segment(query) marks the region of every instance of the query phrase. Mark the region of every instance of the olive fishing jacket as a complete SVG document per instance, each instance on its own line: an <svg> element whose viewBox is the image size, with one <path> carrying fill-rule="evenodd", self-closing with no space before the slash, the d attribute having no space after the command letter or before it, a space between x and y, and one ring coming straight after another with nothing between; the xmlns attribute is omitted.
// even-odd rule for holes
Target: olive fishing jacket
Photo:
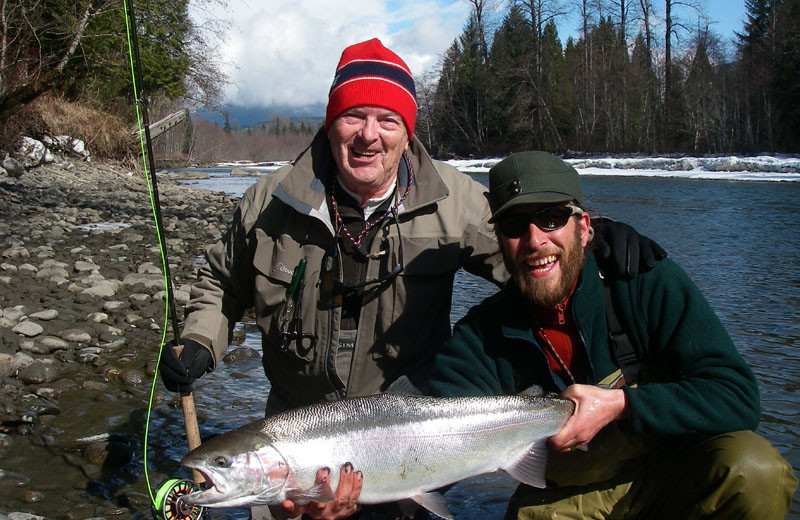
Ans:
<svg viewBox="0 0 800 520"><path fill-rule="evenodd" d="M623 385L629 407L627 420L618 425L628 434L650 436L680 436L703 435L757 428L760 412L759 392L754 375L705 299L686 273L670 259L663 259L651 270L627 281L611 281L618 316L640 356L642 372L639 385ZM541 385L545 391L560 392L565 385L550 369L543 350L535 338L527 305L517 291L509 286L471 309L454 328L453 337L445 343L435 359L430 388L434 394L448 396L506 394L516 393L534 384ZM570 307L584 344L572 347L586 349L591 366L590 384L612 385L621 375L609 344L603 284L593 254L588 252Z"/></svg>
<svg viewBox="0 0 800 520"><path fill-rule="evenodd" d="M263 365L271 386L267 409L268 413L315 402L378 393L399 375L413 373L430 362L440 344L450 336L450 306L455 273L460 268L501 284L507 276L494 234L488 222L490 212L483 186L445 163L432 160L418 140L412 140L407 151L414 174L414 183L398 212L398 224L391 217L384 220L370 247L376 259L368 261L366 279L377 279L401 263L404 270L391 281L365 287L347 388L335 364L341 315L341 298L336 296L335 283L342 278L339 250L325 193L335 169L328 139L321 131L294 163L262 177L247 190L236 209L231 227L220 241L207 250L207 260L192 287L183 336L197 341L211 349L216 364L228 347L234 324L252 307L262 338ZM297 312L287 310L287 290L301 258L306 260ZM304 338L280 336L284 316L290 316L291 329L302 331Z"/></svg>

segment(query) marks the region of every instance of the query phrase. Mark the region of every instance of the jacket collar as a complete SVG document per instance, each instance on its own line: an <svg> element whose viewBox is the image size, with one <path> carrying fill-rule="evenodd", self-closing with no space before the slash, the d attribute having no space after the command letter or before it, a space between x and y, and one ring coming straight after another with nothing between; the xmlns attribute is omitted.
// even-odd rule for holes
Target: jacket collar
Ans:
<svg viewBox="0 0 800 520"><path fill-rule="evenodd" d="M280 182L273 195L302 214L318 218L334 233L326 199L326 189L330 184L330 175L334 174L335 167L329 141L326 134L321 129L315 136L309 147L300 154L287 174ZM414 172L414 184L404 202L399 209L399 213L410 212L441 200L449 195L449 191L434 165L433 161L418 139L414 136L407 153Z"/></svg>
<svg viewBox="0 0 800 520"><path fill-rule="evenodd" d="M410 143L407 154L414 172L414 181L415 185L410 191L408 196L400 209L400 213L414 211L443 199L449 195L449 191L436 168L432 159L420 141L415 136Z"/></svg>

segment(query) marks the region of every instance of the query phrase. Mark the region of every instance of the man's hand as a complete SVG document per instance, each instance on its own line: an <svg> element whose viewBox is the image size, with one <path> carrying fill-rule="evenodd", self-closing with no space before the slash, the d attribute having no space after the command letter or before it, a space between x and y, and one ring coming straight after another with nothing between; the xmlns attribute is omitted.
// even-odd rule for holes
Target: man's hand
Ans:
<svg viewBox="0 0 800 520"><path fill-rule="evenodd" d="M564 453L588 444L601 429L613 421L623 418L627 412L627 402L623 389L605 389L590 385L572 385L560 394L561 398L572 400L575 404L575 410L573 414L558 433L548 440L553 449Z"/></svg>
<svg viewBox="0 0 800 520"><path fill-rule="evenodd" d="M175 353L175 347L171 344L165 346L162 352L159 369L165 387L171 392L191 392L193 381L206 373L212 364L212 356L208 349L196 341L189 339L181 339L182 347L179 353Z"/></svg>
<svg viewBox="0 0 800 520"><path fill-rule="evenodd" d="M316 519L331 520L349 517L357 512L360 506L356 503L362 488L362 472L353 470L352 464L348 463L340 467L339 480L334 501L326 503L318 503L314 502L304 505L297 505L287 499L281 504L284 511L291 519L304 514ZM324 484L330 491L330 468L322 468L317 471L315 485Z"/></svg>

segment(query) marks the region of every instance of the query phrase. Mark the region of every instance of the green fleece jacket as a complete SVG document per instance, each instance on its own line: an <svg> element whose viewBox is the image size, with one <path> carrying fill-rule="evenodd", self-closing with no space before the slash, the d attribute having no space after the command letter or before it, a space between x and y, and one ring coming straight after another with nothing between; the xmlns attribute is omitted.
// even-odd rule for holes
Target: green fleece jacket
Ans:
<svg viewBox="0 0 800 520"><path fill-rule="evenodd" d="M651 270L628 281L613 280L612 290L617 302L617 313L642 359L642 373L638 386L623 385L629 407L628 419L620 426L630 434L664 436L705 435L756 428L759 420L760 406L758 387L753 374L706 300L685 272L670 259L663 259ZM544 353L531 328L533 324L524 301L516 290L508 287L473 307L455 327L453 335L437 354L429 390L435 395L448 396L513 394L535 384L550 392L560 392L565 386L550 369ZM603 282L592 254L587 251L585 264L567 310L573 314L584 344L573 347L586 349L591 366L591 384L609 384L619 377L620 372L614 361L609 343Z"/></svg>

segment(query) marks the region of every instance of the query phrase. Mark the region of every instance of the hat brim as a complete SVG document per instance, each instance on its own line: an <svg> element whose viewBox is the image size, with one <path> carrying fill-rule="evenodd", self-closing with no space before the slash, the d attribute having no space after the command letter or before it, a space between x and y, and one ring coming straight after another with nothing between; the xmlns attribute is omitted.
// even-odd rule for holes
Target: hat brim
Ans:
<svg viewBox="0 0 800 520"><path fill-rule="evenodd" d="M517 206L531 204L550 204L570 202L574 199L571 195L557 192L538 192L534 193L522 194L508 201L498 209L493 211L493 215L487 222L494 223L511 209Z"/></svg>

